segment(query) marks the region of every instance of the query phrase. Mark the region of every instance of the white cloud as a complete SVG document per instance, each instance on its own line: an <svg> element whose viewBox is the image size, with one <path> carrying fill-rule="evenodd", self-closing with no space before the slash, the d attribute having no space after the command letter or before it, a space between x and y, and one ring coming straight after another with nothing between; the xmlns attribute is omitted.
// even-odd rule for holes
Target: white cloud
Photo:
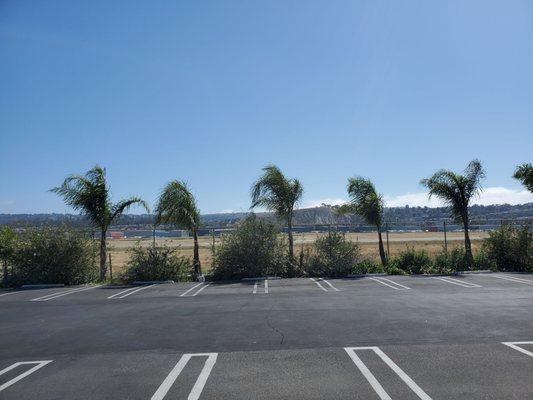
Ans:
<svg viewBox="0 0 533 400"><path fill-rule="evenodd" d="M501 187L489 187L484 189L478 197L474 199L472 203L481 205L504 204L509 204L513 205L533 202L533 194L526 190L514 190ZM434 197L430 200L428 200L427 192L418 192L416 193L411 193L395 196L385 196L386 207L401 207L407 205L411 207L423 206L432 207L438 207L444 205L438 198Z"/></svg>
<svg viewBox="0 0 533 400"><path fill-rule="evenodd" d="M324 199L311 200L304 202L300 208L312 208L321 206L322 204L335 205L339 205L345 203L346 203L347 199L337 198L322 198Z"/></svg>
<svg viewBox="0 0 533 400"><path fill-rule="evenodd" d="M518 204L523 204L533 202L533 194L527 190L515 190L509 189L502 187L490 187L484 189L479 198L475 199L474 204L486 205L495 204L509 204L513 205Z"/></svg>

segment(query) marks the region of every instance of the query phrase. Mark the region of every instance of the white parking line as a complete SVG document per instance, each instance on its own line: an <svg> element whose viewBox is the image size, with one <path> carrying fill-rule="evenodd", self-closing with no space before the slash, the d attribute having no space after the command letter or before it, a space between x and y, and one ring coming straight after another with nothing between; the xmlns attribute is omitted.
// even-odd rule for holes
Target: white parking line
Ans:
<svg viewBox="0 0 533 400"><path fill-rule="evenodd" d="M320 283L323 282L328 285L331 289L335 291L339 291L339 289L334 286L328 281L322 278L308 278L311 280L322 290L327 292L330 291L327 287L325 287Z"/></svg>
<svg viewBox="0 0 533 400"><path fill-rule="evenodd" d="M340 290L335 287L328 281L324 279L322 279L320 280L324 282L328 285L335 291L339 291Z"/></svg>
<svg viewBox="0 0 533 400"><path fill-rule="evenodd" d="M420 399L427 400L431 400L431 397L424 392L411 378L378 347L346 347L345 350L378 395L383 400L393 400L372 373L357 355L355 350L370 350L377 354L407 385Z"/></svg>
<svg viewBox="0 0 533 400"><path fill-rule="evenodd" d="M0 392L19 381L28 376L39 369L52 362L54 360L47 360L43 361L34 361L18 362L0 371L0 376L22 365L35 365L34 367L21 374L18 375L7 382L1 385L0 386Z"/></svg>
<svg viewBox="0 0 533 400"><path fill-rule="evenodd" d="M518 346L518 345L522 345L526 344L533 345L533 341L524 341L522 342L503 342L501 343L505 345L531 357L533 357L533 352L529 351Z"/></svg>
<svg viewBox="0 0 533 400"><path fill-rule="evenodd" d="M463 282L459 280L453 278L447 277L432 277L435 279L445 282L453 284L464 287L471 288L477 287L478 288L482 287L483 286L467 282Z"/></svg>
<svg viewBox="0 0 533 400"><path fill-rule="evenodd" d="M381 278L377 278L371 277L369 279L373 280L391 288L397 290L408 290L412 288L410 288L401 284L395 282L389 279L380 277ZM391 284L389 284L385 282L389 282ZM391 286L394 285L396 286Z"/></svg>
<svg viewBox="0 0 533 400"><path fill-rule="evenodd" d="M154 286L154 284L150 284L150 285L143 286L139 288L132 288L125 290L121 292L108 297L108 299L122 299L142 290L146 289L150 287Z"/></svg>
<svg viewBox="0 0 533 400"><path fill-rule="evenodd" d="M79 288L69 290L55 293L47 295L32 299L29 301L47 301L61 297L74 293L76 293L97 288L103 286L101 285L97 285L95 286L94 286Z"/></svg>
<svg viewBox="0 0 533 400"><path fill-rule="evenodd" d="M522 283L530 285L533 285L533 281L525 279L512 276L504 275L488 275L495 278L502 279L518 283Z"/></svg>
<svg viewBox="0 0 533 400"><path fill-rule="evenodd" d="M312 281L322 290L327 292L328 290L324 287L323 287L319 281L314 278L308 278Z"/></svg>
<svg viewBox="0 0 533 400"><path fill-rule="evenodd" d="M21 290L15 290L17 291L13 291L0 294L0 297L6 296L14 294L21 292Z"/></svg>
<svg viewBox="0 0 533 400"><path fill-rule="evenodd" d="M212 284L210 283L205 284L203 283L199 283L180 295L180 297L193 297L197 295L203 290L210 285ZM202 286L196 292L190 295L187 294L199 286Z"/></svg>
<svg viewBox="0 0 533 400"><path fill-rule="evenodd" d="M260 280L259 279L255 281L254 286L253 294L257 294L257 289L259 285ZM268 279L265 279L264 282L265 288L264 293L268 294Z"/></svg>
<svg viewBox="0 0 533 400"><path fill-rule="evenodd" d="M155 393L151 398L151 400L163 400L166 395L188 362L193 357L207 357L207 359L202 370L199 375L188 397L188 400L198 400L201 394L209 376L217 360L218 353L195 353L193 354L184 354L162 383Z"/></svg>

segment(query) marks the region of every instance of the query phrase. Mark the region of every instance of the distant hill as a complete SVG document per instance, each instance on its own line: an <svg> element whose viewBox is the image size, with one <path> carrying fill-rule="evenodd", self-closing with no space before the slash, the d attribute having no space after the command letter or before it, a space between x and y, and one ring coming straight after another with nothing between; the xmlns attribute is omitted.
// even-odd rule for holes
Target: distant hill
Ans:
<svg viewBox="0 0 533 400"><path fill-rule="evenodd" d="M401 229L420 229L449 219L449 212L446 208L406 207L385 208L385 219L392 228ZM533 203L521 205L495 205L485 206L475 205L470 208L470 213L473 224L488 225L497 225L502 221L533 220ZM73 227L89 227L90 223L83 216L71 214L53 214L0 214L0 225L9 225L15 227L24 227L48 225L56 226L65 225ZM324 205L320 207L301 209L295 211L295 225L305 226L316 225L351 225L362 226L366 224L357 216L336 216L332 206ZM247 215L247 213L233 213L208 214L202 215L203 228L230 228ZM127 214L122 216L116 225L117 228L138 229L150 227L154 217L148 214L138 215ZM276 217L271 213L257 213L260 217L275 221Z"/></svg>

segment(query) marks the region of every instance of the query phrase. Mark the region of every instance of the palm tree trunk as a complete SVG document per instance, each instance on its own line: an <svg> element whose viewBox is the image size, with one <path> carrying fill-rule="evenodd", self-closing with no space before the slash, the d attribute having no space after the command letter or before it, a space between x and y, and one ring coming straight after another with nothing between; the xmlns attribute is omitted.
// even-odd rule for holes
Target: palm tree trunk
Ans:
<svg viewBox="0 0 533 400"><path fill-rule="evenodd" d="M473 264L474 264L472 251L470 238L469 237L469 230L468 211L466 211L463 215L464 234L465 238L465 251L467 266L469 270L473 268Z"/></svg>
<svg viewBox="0 0 533 400"><path fill-rule="evenodd" d="M387 260L386 255L384 249L382 237L381 227L379 226L378 225L378 230L379 248L379 252L381 260L382 265L385 266L387 265Z"/></svg>
<svg viewBox="0 0 533 400"><path fill-rule="evenodd" d="M195 274L197 279L202 275L200 259L199 254L199 250L198 237L197 230L198 229L194 228L192 229L194 241L193 260Z"/></svg>
<svg viewBox="0 0 533 400"><path fill-rule="evenodd" d="M292 217L289 217L287 223L288 221L288 228L289 250L289 269L288 273L289 277L294 277L294 245L292 227Z"/></svg>
<svg viewBox="0 0 533 400"><path fill-rule="evenodd" d="M106 279L107 267L106 263L107 259L106 235L106 229L102 229L101 231L100 246L100 281L103 281L102 282Z"/></svg>

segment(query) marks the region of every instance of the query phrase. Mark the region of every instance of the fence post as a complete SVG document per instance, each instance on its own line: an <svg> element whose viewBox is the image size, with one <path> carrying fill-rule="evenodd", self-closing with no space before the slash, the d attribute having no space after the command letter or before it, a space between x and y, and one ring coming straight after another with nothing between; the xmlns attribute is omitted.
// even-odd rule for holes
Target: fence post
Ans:
<svg viewBox="0 0 533 400"><path fill-rule="evenodd" d="M444 242L445 252L447 252L447 236L446 221L443 221L444 238Z"/></svg>
<svg viewBox="0 0 533 400"><path fill-rule="evenodd" d="M387 249L387 259L390 258L390 254L389 241L389 226L387 222L386 229L386 233Z"/></svg>

